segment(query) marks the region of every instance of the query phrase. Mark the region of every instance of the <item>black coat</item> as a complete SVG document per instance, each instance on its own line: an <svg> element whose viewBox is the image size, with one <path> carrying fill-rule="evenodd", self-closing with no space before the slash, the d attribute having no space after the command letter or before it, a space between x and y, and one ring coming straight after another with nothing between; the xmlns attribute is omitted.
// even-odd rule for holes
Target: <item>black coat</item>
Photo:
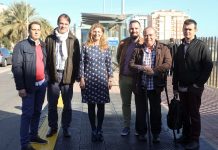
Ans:
<svg viewBox="0 0 218 150"><path fill-rule="evenodd" d="M63 83L66 84L73 84L78 77L80 60L80 47L78 39L70 32L69 31L68 37L66 41L68 54L68 57L65 64L64 74L63 79ZM52 34L47 37L45 41L46 45L47 55L48 56L47 59L48 70L49 82L53 83L58 81L56 72L56 44L57 38L55 34L55 32L52 33Z"/></svg>
<svg viewBox="0 0 218 150"><path fill-rule="evenodd" d="M178 88L178 83L180 86L184 86L188 87L194 84L202 88L207 81L209 77L212 70L213 65L210 52L207 46L204 42L196 38L191 41L186 51L186 53L184 53L185 42L183 38L183 43L179 45L177 52L174 58L174 66L173 83L173 87L176 91Z"/></svg>

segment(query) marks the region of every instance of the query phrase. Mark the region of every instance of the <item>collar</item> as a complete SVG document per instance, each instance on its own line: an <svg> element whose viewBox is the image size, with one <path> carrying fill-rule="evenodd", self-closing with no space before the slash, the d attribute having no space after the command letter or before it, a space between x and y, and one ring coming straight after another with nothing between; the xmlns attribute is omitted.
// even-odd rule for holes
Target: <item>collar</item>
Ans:
<svg viewBox="0 0 218 150"><path fill-rule="evenodd" d="M36 46L41 45L40 40L35 40L37 41L34 40L30 37L28 37L28 39L31 44Z"/></svg>
<svg viewBox="0 0 218 150"><path fill-rule="evenodd" d="M157 46L156 42L155 40L155 42L152 46L152 51L155 50L156 44ZM145 49L149 49L148 48L144 42L144 45Z"/></svg>
<svg viewBox="0 0 218 150"><path fill-rule="evenodd" d="M195 37L190 41L189 42L185 40L185 38L182 39L182 44L184 45L188 45L192 43L196 38L197 40L196 34Z"/></svg>

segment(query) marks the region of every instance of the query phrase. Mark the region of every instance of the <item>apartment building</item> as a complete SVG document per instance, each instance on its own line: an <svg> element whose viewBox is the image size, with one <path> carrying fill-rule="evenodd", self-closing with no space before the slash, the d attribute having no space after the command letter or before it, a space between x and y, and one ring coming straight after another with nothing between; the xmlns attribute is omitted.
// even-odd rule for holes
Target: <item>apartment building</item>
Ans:
<svg viewBox="0 0 218 150"><path fill-rule="evenodd" d="M150 18L148 24L155 28L157 32L157 36L159 40L167 40L171 38L178 39L178 40L183 38L182 26L184 21L190 17L184 12L175 10L160 10L158 11L152 12L150 16L149 16Z"/></svg>

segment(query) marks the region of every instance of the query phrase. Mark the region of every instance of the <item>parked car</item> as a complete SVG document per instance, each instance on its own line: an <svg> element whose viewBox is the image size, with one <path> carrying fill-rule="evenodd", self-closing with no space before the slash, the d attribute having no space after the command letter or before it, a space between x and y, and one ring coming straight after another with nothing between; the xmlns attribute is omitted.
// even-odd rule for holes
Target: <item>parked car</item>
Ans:
<svg viewBox="0 0 218 150"><path fill-rule="evenodd" d="M0 48L0 65L4 67L10 64L12 64L12 52L6 48Z"/></svg>

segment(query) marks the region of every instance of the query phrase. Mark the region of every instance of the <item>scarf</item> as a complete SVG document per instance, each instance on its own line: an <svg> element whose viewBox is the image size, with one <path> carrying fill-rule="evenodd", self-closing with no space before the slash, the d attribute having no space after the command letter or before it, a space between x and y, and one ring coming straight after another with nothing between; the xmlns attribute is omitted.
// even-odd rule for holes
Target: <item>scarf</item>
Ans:
<svg viewBox="0 0 218 150"><path fill-rule="evenodd" d="M66 41L67 37L68 39L69 30L65 33L64 34L60 34L57 29L55 29L55 33L58 40L57 39L56 46L56 68L62 70L64 69L66 58L67 60L68 55Z"/></svg>
<svg viewBox="0 0 218 150"><path fill-rule="evenodd" d="M62 51L62 56L63 54L62 58L63 57L66 59L68 55L67 53L67 49L66 40L68 38L69 30L65 33L64 34L60 34L56 28L55 33L60 45L61 45L61 47L60 51Z"/></svg>

